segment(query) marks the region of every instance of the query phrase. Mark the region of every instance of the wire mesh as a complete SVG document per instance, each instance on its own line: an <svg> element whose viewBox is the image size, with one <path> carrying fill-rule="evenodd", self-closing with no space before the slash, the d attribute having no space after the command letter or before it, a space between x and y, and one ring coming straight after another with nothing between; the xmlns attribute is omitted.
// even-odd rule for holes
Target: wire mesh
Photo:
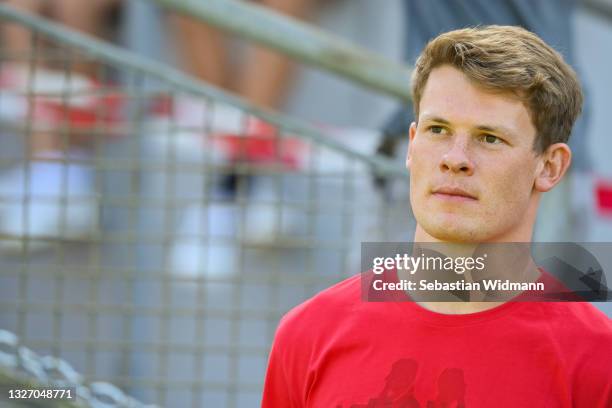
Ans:
<svg viewBox="0 0 612 408"><path fill-rule="evenodd" d="M364 148L367 132L356 130L336 130L305 125L296 120L259 109L171 69L0 5L1 24L18 24L33 33L29 49L14 51L3 45L0 60L0 300L0 328L16 333L23 344L41 353L65 359L89 380L110 382L141 401L161 406L192 407L208 406L247 407L259 405L268 352L279 317L291 307L345 277L359 272L360 241L405 239L411 221L406 174L395 166L373 156ZM384 194L373 187L372 173L389 181Z"/></svg>

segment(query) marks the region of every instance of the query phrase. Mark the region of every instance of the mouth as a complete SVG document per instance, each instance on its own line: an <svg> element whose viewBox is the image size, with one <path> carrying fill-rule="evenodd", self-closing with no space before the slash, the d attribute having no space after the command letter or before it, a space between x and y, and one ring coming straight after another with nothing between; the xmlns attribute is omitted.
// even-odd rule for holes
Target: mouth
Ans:
<svg viewBox="0 0 612 408"><path fill-rule="evenodd" d="M433 196L439 199L453 201L462 202L466 202L477 201L476 196L470 193L463 189L456 187L442 187L432 191Z"/></svg>

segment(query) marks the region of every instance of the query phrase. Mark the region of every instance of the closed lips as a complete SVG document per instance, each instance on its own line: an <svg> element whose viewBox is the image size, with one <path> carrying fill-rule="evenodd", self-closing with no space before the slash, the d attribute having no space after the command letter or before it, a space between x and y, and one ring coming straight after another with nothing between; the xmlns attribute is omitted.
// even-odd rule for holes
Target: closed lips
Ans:
<svg viewBox="0 0 612 408"><path fill-rule="evenodd" d="M463 197L467 198L476 199L476 196L475 196L460 188L454 187L442 187L444 188L440 188L433 191L434 194L442 194L446 195Z"/></svg>

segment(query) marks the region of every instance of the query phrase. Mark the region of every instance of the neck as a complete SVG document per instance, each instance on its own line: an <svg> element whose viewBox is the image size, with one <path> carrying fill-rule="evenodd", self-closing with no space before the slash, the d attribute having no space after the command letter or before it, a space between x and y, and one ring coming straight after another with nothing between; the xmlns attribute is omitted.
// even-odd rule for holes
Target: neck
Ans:
<svg viewBox="0 0 612 408"><path fill-rule="evenodd" d="M534 223L525 223L527 227L519 228L513 231L492 238L482 243L452 243L440 240L432 236L417 224L415 235L415 250L431 249L451 257L471 257L480 249L482 244L509 243L509 248L493 245L491 246L497 254L495 259L504 261L507 278L518 278L524 282L532 282L538 280L539 272L531 257L529 245L514 244L514 249L511 243L530 243ZM483 294L480 298L478 293L474 293L468 302L454 302L414 301L424 308L438 313L449 314L464 314L480 312L497 307L506 302L500 301L477 301L485 298ZM466 281L472 281L470 273L466 272L465 277Z"/></svg>
<svg viewBox="0 0 612 408"><path fill-rule="evenodd" d="M467 314L481 312L497 307L505 303L506 302L475 302L472 301L468 302L415 302L425 309L438 313L445 314Z"/></svg>

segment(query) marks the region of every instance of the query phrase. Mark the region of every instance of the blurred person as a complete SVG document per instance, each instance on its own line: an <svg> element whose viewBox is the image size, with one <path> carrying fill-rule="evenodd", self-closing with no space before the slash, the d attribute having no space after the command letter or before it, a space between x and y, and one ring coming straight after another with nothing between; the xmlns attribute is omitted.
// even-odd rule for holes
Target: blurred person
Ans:
<svg viewBox="0 0 612 408"><path fill-rule="evenodd" d="M380 276L373 269L340 282L289 311L279 323L270 354L263 396L263 407L531 407L558 406L582 408L607 408L612 401L612 321L588 302L534 301L526 291L508 292L503 300L490 300L469 289L464 301L452 289L441 302L426 293L390 287L385 294L372 292L378 279L394 284L423 278L432 283L443 271L418 268L413 271L387 266ZM412 81L415 121L410 124L406 165L410 172L410 200L417 223L414 241L421 249L440 248L455 258L473 255L479 248L502 244L503 270L524 283L543 286L551 294L563 289L563 284L547 271L535 264L529 251L516 255L513 242L531 244L538 207L544 195L560 184L570 165L573 152L567 143L584 99L578 77L562 56L535 34L516 26L481 26L442 33L430 42L417 59ZM463 275L468 282L477 282L479 275L472 269ZM413 247L412 257L421 256Z"/></svg>
<svg viewBox="0 0 612 408"><path fill-rule="evenodd" d="M98 123L118 118L118 109L115 99L93 95L104 85L96 81L98 65L74 55L75 61L46 60L45 55L53 51L62 52L53 43L43 38L36 38L30 30L15 24L4 24L0 30L5 61L0 69L0 116L3 121L21 124L26 120L30 120L25 141L27 170L22 163L0 174L0 192L7 200L0 208L0 232L17 238L30 237L55 237L77 239L95 232L98 216L93 187L93 169L87 163L96 138L87 132ZM121 0L5 0L8 4L20 10L52 19L71 28L102 38L109 38L117 21ZM2 247L7 250L21 249L20 241L2 241ZM36 241L30 247L45 246L44 242ZM30 58L35 66L31 70Z"/></svg>
<svg viewBox="0 0 612 408"><path fill-rule="evenodd" d="M242 219L242 233L249 242L274 243L281 232L276 195L278 186L274 177L259 177L256 170L251 174L226 173L214 183L212 201L233 200L238 193L239 186L243 186L249 200L244 209L246 215L243 219L234 207L215 202L206 205L192 204L181 210L177 233L180 237L173 242L170 257L171 268L176 274L196 276L206 271L209 276L229 275L236 266L236 248L229 244L212 250L212 243L206 252L197 231L202 219L207 220L210 235L237 236L238 220ZM168 13L164 16L177 48L178 62L187 72L206 82L239 95L259 108L281 110L295 74L295 64L279 52L262 46L249 44L243 49L237 47L231 36L216 28L185 14ZM303 148L297 140L281 139L276 128L231 106L220 104L206 104L201 98L179 95L173 98L171 120L180 126L196 128L204 125L213 138L207 139L216 153L209 159L221 163L246 163L258 166L279 166L294 170L299 166L299 155ZM320 2L309 0L262 0L254 2L273 11L298 19L308 19L312 17ZM285 210L283 220L286 230L296 228L297 220L287 215L290 211ZM187 158L195 147L189 143L183 143L182 157ZM189 140L189 135L182 134L181 141ZM156 128L167 129L163 121ZM197 141L201 139L196 133L191 139ZM239 57L235 51L244 51ZM202 259L205 252L207 260Z"/></svg>
<svg viewBox="0 0 612 408"><path fill-rule="evenodd" d="M294 73L294 66L290 59L279 52L262 46L255 45L248 47L246 57L239 67L232 63L229 38L227 34L205 23L183 14L175 14L170 16L171 23L176 31L181 59L186 70L206 82L237 93L252 103L262 108L281 109ZM317 0L260 0L256 2L276 12L299 19L305 19L311 17L317 5Z"/></svg>
<svg viewBox="0 0 612 408"><path fill-rule="evenodd" d="M121 4L123 0L89 0L85 2L78 0L3 0L3 2L15 8L47 18L52 19L73 29L104 39L111 39L115 34L121 10ZM10 53L21 53L27 58L34 47L34 36L29 30L16 24L6 24L2 29L3 49ZM95 77L97 65L92 62L77 61L71 68L77 72ZM58 67L63 68L61 61Z"/></svg>
<svg viewBox="0 0 612 408"><path fill-rule="evenodd" d="M10 23L1 27L2 48L9 57L3 66L3 86L10 90L12 80L16 88L23 88L30 85L35 86L39 85L43 88L50 88L57 92L62 92L61 86L69 86L67 69L74 77L75 87L82 88L92 84L86 82L91 81L96 77L97 63L76 58L76 61L69 61L67 67L65 61L48 61L35 59L36 67L33 71L33 77L29 77L28 59L36 54L40 56L54 46L50 43L39 37L38 44L34 44L34 35L26 28ZM52 19L71 28L102 38L111 38L122 0L94 0L87 2L76 0L5 0L4 2L15 8ZM33 155L43 152L61 149L62 142L57 133L44 134L40 133L31 139L30 148ZM70 99L75 97L68 95Z"/></svg>
<svg viewBox="0 0 612 408"><path fill-rule="evenodd" d="M519 0L460 0L403 0L405 15L405 58L412 65L429 40L441 33L455 29L486 24L513 25L520 26L537 34L561 54L571 66L576 66L576 57L574 47L572 18L576 9L576 0L543 1ZM589 228L589 198L592 194L592 166L588 150L587 125L589 113L589 101L587 92L584 111L577 121L570 144L573 151L572 169L568 176L555 191L547 196L542 208L554 208L565 213L564 217L556 217L555 212L542 210L539 216L535 239L545 241L565 241L571 236L578 240L587 240ZM413 108L410 102L405 108L401 109L390 118L383 128L383 136L378 149L379 153L393 155L400 140L405 140L410 124L414 119ZM572 203L564 202L571 196Z"/></svg>
<svg viewBox="0 0 612 408"><path fill-rule="evenodd" d="M239 64L235 63L230 36L207 24L182 14L171 14L169 18L179 49L180 61L187 71L204 81L235 93L261 108L281 110L295 74L295 66L288 56L260 45L248 45ZM276 128L252 116L245 119L243 115L232 113L231 107L215 106L218 119L212 122L212 131L219 135L217 146L229 162L245 162L264 165L280 162L284 166L293 167L299 153L298 142L280 143ZM257 241L270 241L278 230L276 211L273 206L252 205L247 208L249 213L246 218L246 236ZM221 183L229 195L234 194L239 183L245 184L251 201L272 200L276 189L274 181L263 178L233 174L228 174ZM311 0L258 0L257 4L292 18L307 19L312 17L318 2ZM190 108L189 100L177 100L178 108L188 112Z"/></svg>

